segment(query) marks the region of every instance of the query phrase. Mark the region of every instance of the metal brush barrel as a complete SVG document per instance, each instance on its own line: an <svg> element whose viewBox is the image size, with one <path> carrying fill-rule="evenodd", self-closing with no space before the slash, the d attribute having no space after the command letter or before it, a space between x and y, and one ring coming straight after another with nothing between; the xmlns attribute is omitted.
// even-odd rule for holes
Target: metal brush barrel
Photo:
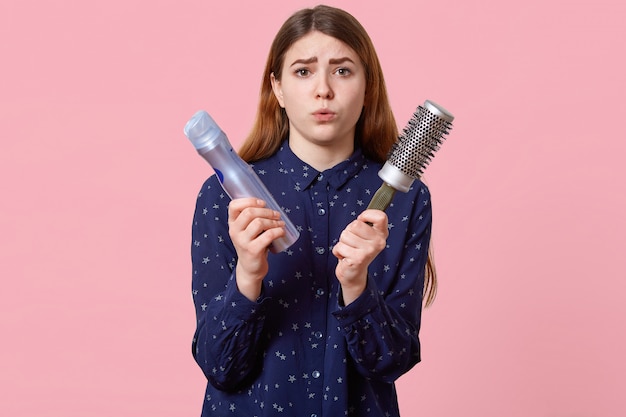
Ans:
<svg viewBox="0 0 626 417"><path fill-rule="evenodd" d="M454 117L442 107L427 99L423 106L419 106L393 147L388 160L379 173L380 178L397 190L407 192L415 179L421 177L425 168L440 146L449 130Z"/></svg>
<svg viewBox="0 0 626 417"><path fill-rule="evenodd" d="M391 202L396 190L404 192L408 192L415 179L421 177L424 170L448 133L454 116L441 106L427 99L423 106L419 106L393 146L388 159L378 174L384 183L374 196L368 207L385 210Z"/></svg>

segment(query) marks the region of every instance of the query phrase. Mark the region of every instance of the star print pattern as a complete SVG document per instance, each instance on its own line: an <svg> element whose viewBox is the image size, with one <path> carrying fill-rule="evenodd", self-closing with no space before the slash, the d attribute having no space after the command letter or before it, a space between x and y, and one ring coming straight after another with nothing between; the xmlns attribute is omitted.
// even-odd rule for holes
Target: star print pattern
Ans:
<svg viewBox="0 0 626 417"><path fill-rule="evenodd" d="M339 284L334 273L337 261L332 252L342 230L364 210L382 181L376 176L382 165L366 158L358 150L347 160L324 172L318 172L295 156L285 142L274 156L252 164L255 170L301 234L297 242L286 251L269 255L269 273L264 279L261 296L253 303L238 291L235 278L236 252L228 236L227 211L229 200L214 175L203 184L197 200L192 227L192 292L197 321L192 347L193 356L208 380L201 416L360 416L399 416L394 381L421 360L419 334L425 266L430 238L432 215L429 190L419 179L407 193L398 192L386 212L389 218L389 235L386 249L370 264L366 291L350 305L343 306Z"/></svg>

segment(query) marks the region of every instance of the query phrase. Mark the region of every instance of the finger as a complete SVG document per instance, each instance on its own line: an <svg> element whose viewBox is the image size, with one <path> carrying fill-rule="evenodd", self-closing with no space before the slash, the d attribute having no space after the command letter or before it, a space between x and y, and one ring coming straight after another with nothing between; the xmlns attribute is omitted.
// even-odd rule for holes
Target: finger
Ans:
<svg viewBox="0 0 626 417"><path fill-rule="evenodd" d="M354 241L357 239L368 242L379 239L386 239L387 235L387 231L386 222L380 223L379 221L371 224L358 219L349 224L343 232L339 239L345 239L345 242L353 246L363 245L363 242Z"/></svg>
<svg viewBox="0 0 626 417"><path fill-rule="evenodd" d="M284 221L276 219L271 219L259 217L254 217L256 218L252 219L245 229L245 232L249 235L250 239L254 239L263 234L275 229L283 229L285 225Z"/></svg>
<svg viewBox="0 0 626 417"><path fill-rule="evenodd" d="M342 232L340 236L339 242L348 247L356 248L363 244L363 232L359 233L359 229L358 224L349 224ZM357 222L364 225L367 229L371 229L369 226L365 225L361 222Z"/></svg>
<svg viewBox="0 0 626 417"><path fill-rule="evenodd" d="M269 208L254 206L248 206L242 209L240 208L243 206L236 206L229 216L230 227L234 227L241 230L246 229L255 221L258 219L261 221L265 220L274 221L278 221L280 218L280 213Z"/></svg>
<svg viewBox="0 0 626 417"><path fill-rule="evenodd" d="M274 210L268 208L250 207L243 210L239 215L237 220L243 223L248 224L257 219L261 220L278 221L280 218L280 213Z"/></svg>
<svg viewBox="0 0 626 417"><path fill-rule="evenodd" d="M265 207L265 201L255 198L240 198L231 200L228 206L228 210L229 218L236 219L242 211L248 208L257 207Z"/></svg>
<svg viewBox="0 0 626 417"><path fill-rule="evenodd" d="M333 253L336 258L340 261L349 261L350 265L361 262L364 257L364 253L356 246L352 246L347 244L343 241L339 241L333 248Z"/></svg>
<svg viewBox="0 0 626 417"><path fill-rule="evenodd" d="M284 222L279 222L279 226L270 228L264 230L253 239L253 244L266 249L270 246L273 241L281 237L285 236L286 232L284 228Z"/></svg>
<svg viewBox="0 0 626 417"><path fill-rule="evenodd" d="M386 235L388 232L388 218L385 212L381 210L373 209L367 209L360 214L357 218L359 221L364 222L378 231L383 233Z"/></svg>

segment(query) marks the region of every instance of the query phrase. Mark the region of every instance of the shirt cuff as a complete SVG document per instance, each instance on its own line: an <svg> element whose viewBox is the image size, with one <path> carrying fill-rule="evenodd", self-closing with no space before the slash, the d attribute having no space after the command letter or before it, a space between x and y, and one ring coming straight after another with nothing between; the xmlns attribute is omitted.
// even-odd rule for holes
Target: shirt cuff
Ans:
<svg viewBox="0 0 626 417"><path fill-rule="evenodd" d="M375 281L368 276L366 287L362 294L355 300L347 306L342 306L338 304L342 296L340 287L337 299L337 310L332 313L339 322L342 327L346 327L361 319L368 314L379 308L379 301L378 290Z"/></svg>
<svg viewBox="0 0 626 417"><path fill-rule="evenodd" d="M236 280L234 274L233 275L225 293L224 301L225 307L229 310L229 314L233 317L240 320L245 321L255 320L264 315L267 302L271 298L266 296L265 295L265 283L262 284L261 294L256 301L251 301L240 292L236 284Z"/></svg>

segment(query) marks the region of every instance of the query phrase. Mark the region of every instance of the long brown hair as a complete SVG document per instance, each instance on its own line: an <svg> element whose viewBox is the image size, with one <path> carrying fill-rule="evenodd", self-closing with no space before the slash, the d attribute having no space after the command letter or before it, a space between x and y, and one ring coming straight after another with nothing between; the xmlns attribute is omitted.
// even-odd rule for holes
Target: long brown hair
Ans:
<svg viewBox="0 0 626 417"><path fill-rule="evenodd" d="M353 49L360 58L365 70L366 88L364 107L355 129L355 146L360 148L365 156L377 162L385 162L392 146L397 139L398 129L390 105L380 63L371 39L360 23L352 15L340 9L322 5L313 8L300 10L287 19L278 32L271 46L264 71L256 120L250 133L238 153L244 160L251 162L267 158L276 152L289 133L289 122L285 110L281 108L273 92L270 80L272 73L277 80L281 80L284 58L291 45L312 31L318 31L341 41ZM430 247L425 272L424 295L426 306L433 303L436 292L436 274Z"/></svg>

